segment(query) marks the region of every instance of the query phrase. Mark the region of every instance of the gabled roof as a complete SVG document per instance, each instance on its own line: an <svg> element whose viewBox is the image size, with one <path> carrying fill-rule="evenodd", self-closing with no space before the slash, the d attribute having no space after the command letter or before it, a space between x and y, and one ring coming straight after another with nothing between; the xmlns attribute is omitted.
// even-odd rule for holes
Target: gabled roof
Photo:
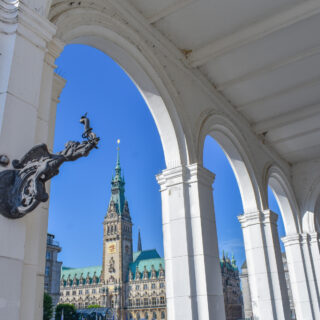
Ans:
<svg viewBox="0 0 320 320"><path fill-rule="evenodd" d="M161 268L161 266L164 271L165 269L164 259L159 256L158 252L155 249L149 250L134 252L133 255L133 262L129 265L129 269L132 273L133 277L134 280L135 278L137 269L141 274L142 278L143 274L145 267L148 272L148 278L152 277L151 276L152 266L156 272L156 277L160 276L159 275L159 272Z"/></svg>
<svg viewBox="0 0 320 320"><path fill-rule="evenodd" d="M152 250L148 250L138 251L133 253L133 262L134 262L147 259L161 258L156 249L150 249Z"/></svg>

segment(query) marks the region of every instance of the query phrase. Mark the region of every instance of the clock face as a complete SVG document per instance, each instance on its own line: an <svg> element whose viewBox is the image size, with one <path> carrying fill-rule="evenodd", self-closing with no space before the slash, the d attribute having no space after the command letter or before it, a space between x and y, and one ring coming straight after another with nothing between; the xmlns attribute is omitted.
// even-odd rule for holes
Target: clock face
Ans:
<svg viewBox="0 0 320 320"><path fill-rule="evenodd" d="M108 253L112 253L111 254L116 252L116 244L114 243L112 243L108 245Z"/></svg>

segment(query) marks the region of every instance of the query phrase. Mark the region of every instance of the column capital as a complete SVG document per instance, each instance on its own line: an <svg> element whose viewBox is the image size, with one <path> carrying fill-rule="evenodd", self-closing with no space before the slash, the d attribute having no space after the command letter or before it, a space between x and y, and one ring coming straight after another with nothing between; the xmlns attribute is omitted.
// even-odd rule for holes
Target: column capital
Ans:
<svg viewBox="0 0 320 320"><path fill-rule="evenodd" d="M42 16L35 11L29 8L28 6L21 2L17 1L16 8L16 32L36 46L45 50L46 50L48 42L52 39L56 32L56 26L53 24L46 18Z"/></svg>
<svg viewBox="0 0 320 320"><path fill-rule="evenodd" d="M63 42L56 38L54 38L48 43L47 48L47 52L45 58L46 63L52 67L54 70L57 66L55 64L55 62L56 58L60 55L63 49L65 44Z"/></svg>
<svg viewBox="0 0 320 320"><path fill-rule="evenodd" d="M298 234L291 234L281 238L282 241L285 247L293 245L299 245L301 242L301 235L297 233Z"/></svg>
<svg viewBox="0 0 320 320"><path fill-rule="evenodd" d="M313 243L319 243L319 233L317 232L313 232L309 234L310 236L310 242Z"/></svg>
<svg viewBox="0 0 320 320"><path fill-rule="evenodd" d="M307 244L310 240L310 235L306 233L302 233L301 236L301 243Z"/></svg>
<svg viewBox="0 0 320 320"><path fill-rule="evenodd" d="M278 215L272 211L270 210L266 210L262 211L259 211L247 213L237 216L240 223L242 228L243 228L254 225L264 223L268 223L275 224L277 223Z"/></svg>
<svg viewBox="0 0 320 320"><path fill-rule="evenodd" d="M156 176L158 182L161 188L161 191L165 190L168 187L183 183L191 183L200 182L208 186L208 187L212 187L215 178L215 174L196 163L194 164L167 169L163 170L164 171Z"/></svg>
<svg viewBox="0 0 320 320"><path fill-rule="evenodd" d="M13 2L11 1L4 0L0 0L0 9L1 7L0 14L0 32L5 32L3 33L9 34L14 33L16 30L16 25L18 21L18 5L19 1L17 0Z"/></svg>
<svg viewBox="0 0 320 320"><path fill-rule="evenodd" d="M60 102L59 99L61 93L66 83L66 80L60 76L56 73L55 72L53 77L52 92L52 99L55 103L59 103Z"/></svg>

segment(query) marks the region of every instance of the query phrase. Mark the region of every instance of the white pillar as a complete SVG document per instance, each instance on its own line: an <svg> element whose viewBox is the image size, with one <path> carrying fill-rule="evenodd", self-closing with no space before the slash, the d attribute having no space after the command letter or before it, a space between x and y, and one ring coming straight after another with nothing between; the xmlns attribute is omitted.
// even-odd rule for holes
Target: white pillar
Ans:
<svg viewBox="0 0 320 320"><path fill-rule="evenodd" d="M285 279L277 227L277 221L278 215L269 210L261 212L246 213L238 217L242 227L243 231L250 290L252 301L253 316L259 320L278 319L276 320L290 319L290 309L287 289Z"/></svg>
<svg viewBox="0 0 320 320"><path fill-rule="evenodd" d="M312 261L315 273L315 280L317 285L318 293L320 293L320 259L319 240L319 234L316 232L310 234L310 246Z"/></svg>
<svg viewBox="0 0 320 320"><path fill-rule="evenodd" d="M315 315L314 310L312 303L312 298L307 276L306 263L305 263L302 245L302 238L300 234L294 234L282 238L285 248L290 281L291 288L295 311L297 319L301 319L310 320L315 319Z"/></svg>
<svg viewBox="0 0 320 320"><path fill-rule="evenodd" d="M25 244L25 253L24 270L22 282L22 297L23 303L20 309L20 315L21 319L26 320L41 319L43 311L42 306L44 286L45 258L48 223L48 216L49 202L40 204L35 211L25 217L27 228ZM54 39L48 43L47 50L44 60L41 80L39 102L34 140L34 144L47 143L50 151L52 150L54 135L54 130L57 102L58 97L64 85L65 81L53 73L56 66L54 62L63 49L63 44L59 41ZM46 184L47 193L50 193L50 180Z"/></svg>
<svg viewBox="0 0 320 320"><path fill-rule="evenodd" d="M0 0L0 44L1 48L0 71L0 154L7 154L11 160L20 158L35 144L38 120L40 92L45 55L47 48L47 44L52 38L55 33L55 27L46 19L20 2ZM41 273L33 258L38 255L39 243L27 243L30 233L38 234L42 232L38 224L33 222L31 217L27 217L17 220L11 220L0 216L0 314L2 318L15 320L22 319L38 320L42 318L41 311L43 297L38 297L42 285L38 278ZM33 218L40 212L31 213Z"/></svg>
<svg viewBox="0 0 320 320"><path fill-rule="evenodd" d="M315 273L320 271L318 270L314 270L313 265L313 261L311 253L310 242L310 238L309 234L303 233L301 236L302 251L303 251L304 260L306 271L307 278L309 286L310 292L311 301L314 312L315 319L320 319L320 308L319 299L320 299L317 285L315 277Z"/></svg>
<svg viewBox="0 0 320 320"><path fill-rule="evenodd" d="M167 311L169 320L205 320L214 319L225 320L224 303L215 219L213 202L212 185L214 178L213 174L199 165L185 166L164 170L157 178L161 188L164 245L166 269Z"/></svg>

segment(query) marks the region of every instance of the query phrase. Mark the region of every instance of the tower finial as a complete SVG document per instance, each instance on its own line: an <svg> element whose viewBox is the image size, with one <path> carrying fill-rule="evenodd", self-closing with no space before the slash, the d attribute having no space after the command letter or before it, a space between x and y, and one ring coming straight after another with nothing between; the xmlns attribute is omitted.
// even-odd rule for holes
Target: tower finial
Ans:
<svg viewBox="0 0 320 320"><path fill-rule="evenodd" d="M140 228L138 230L138 248L137 249L138 251L142 251L142 243L141 239Z"/></svg>
<svg viewBox="0 0 320 320"><path fill-rule="evenodd" d="M120 157L119 152L120 148L119 144L120 146L120 139L117 139L117 158L116 169L120 169Z"/></svg>

